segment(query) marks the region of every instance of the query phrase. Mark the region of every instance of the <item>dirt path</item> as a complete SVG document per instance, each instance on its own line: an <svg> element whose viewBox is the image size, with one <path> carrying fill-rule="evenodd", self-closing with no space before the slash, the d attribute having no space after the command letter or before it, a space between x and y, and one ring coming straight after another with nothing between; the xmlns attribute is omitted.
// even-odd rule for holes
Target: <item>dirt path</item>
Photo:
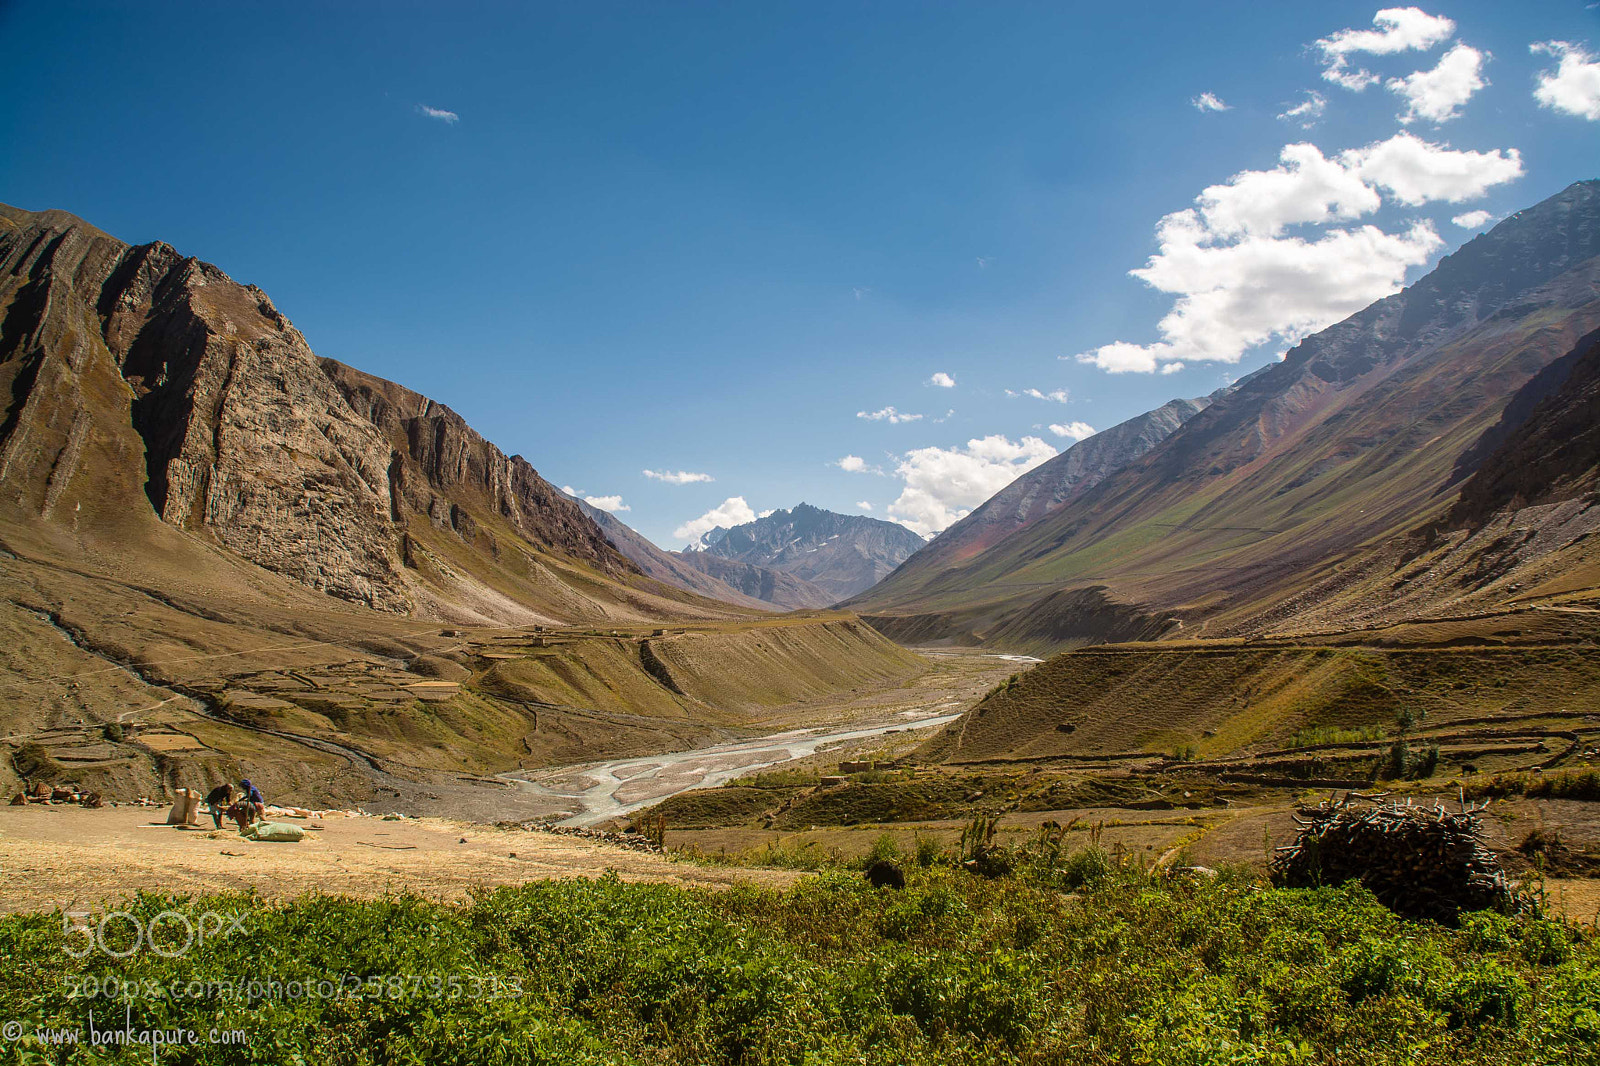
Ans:
<svg viewBox="0 0 1600 1066"><path fill-rule="evenodd" d="M334 817L296 824L317 825L302 842L277 844L249 842L230 829L215 832L203 814L201 830L164 827L165 809L123 807L95 810L64 806L0 807L0 911L95 908L140 890L192 893L253 888L268 897L286 898L312 891L367 897L402 891L445 900L465 899L473 888L520 884L535 879L597 876L614 869L623 879L720 888L743 881L783 888L803 876L790 871L705 868L578 838L518 831L435 818L390 821L369 817Z"/></svg>

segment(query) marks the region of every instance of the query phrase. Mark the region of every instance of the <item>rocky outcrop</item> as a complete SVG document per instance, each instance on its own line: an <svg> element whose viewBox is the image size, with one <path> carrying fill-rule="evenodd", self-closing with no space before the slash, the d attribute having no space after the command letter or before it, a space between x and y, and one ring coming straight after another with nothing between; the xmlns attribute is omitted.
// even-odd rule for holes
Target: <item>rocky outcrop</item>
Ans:
<svg viewBox="0 0 1600 1066"><path fill-rule="evenodd" d="M0 430L0 502L23 515L77 527L84 520L129 524L147 513L244 559L336 597L389 612L409 612L419 604L417 583L406 571L412 520L423 518L491 559L499 553L493 526L545 551L614 577L631 580L638 572L587 517L518 457L506 457L448 409L399 386L318 357L264 293L162 243L131 247L62 212L32 213L0 206L0 387L11 395Z"/></svg>
<svg viewBox="0 0 1600 1066"><path fill-rule="evenodd" d="M472 517L473 511L501 516L525 541L619 576L638 571L576 502L545 481L521 455L507 456L477 433L453 410L409 389L324 358L319 364L350 408L376 428L392 449L386 472L393 516L408 511L427 518L436 528L450 530L469 543L480 543L491 553L496 550L493 536Z"/></svg>

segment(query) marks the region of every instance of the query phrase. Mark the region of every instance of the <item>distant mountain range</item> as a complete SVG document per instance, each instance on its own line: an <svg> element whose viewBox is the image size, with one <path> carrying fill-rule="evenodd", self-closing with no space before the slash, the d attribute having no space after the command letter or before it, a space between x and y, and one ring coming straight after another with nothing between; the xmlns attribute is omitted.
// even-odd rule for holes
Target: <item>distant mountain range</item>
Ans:
<svg viewBox="0 0 1600 1066"><path fill-rule="evenodd" d="M896 523L827 511L804 503L732 528L718 527L706 533L696 545L682 551L663 551L614 516L579 501L587 513L599 524L619 550L651 577L726 602L766 609L805 609L826 607L866 589L892 571L925 543L922 537Z"/></svg>
<svg viewBox="0 0 1600 1066"><path fill-rule="evenodd" d="M1587 180L1512 216L1444 259L1417 283L1300 342L1284 359L1201 401L1182 401L1120 426L1136 438L1088 463L1090 439L1017 481L878 585L847 603L899 640L977 642L1021 650L1057 650L1086 644L1175 634L1225 636L1374 624L1395 616L1482 609L1593 587L1592 544L1593 436L1579 429L1594 412L1592 334L1600 321L1600 184ZM1564 585L1551 568L1558 558L1567 574Z"/></svg>
<svg viewBox="0 0 1600 1066"><path fill-rule="evenodd" d="M872 587L924 546L924 538L900 524L858 515L839 514L802 503L790 510L779 510L751 522L706 534L698 551L687 554L743 563L788 574L823 590L834 603Z"/></svg>

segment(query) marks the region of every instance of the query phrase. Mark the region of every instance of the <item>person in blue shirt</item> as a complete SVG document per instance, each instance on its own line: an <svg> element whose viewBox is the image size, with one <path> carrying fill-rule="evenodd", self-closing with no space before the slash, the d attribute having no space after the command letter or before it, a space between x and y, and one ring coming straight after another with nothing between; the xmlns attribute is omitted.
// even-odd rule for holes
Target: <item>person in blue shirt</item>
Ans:
<svg viewBox="0 0 1600 1066"><path fill-rule="evenodd" d="M242 779L241 784L243 793L239 800L228 809L227 814L237 822L242 831L254 822L265 818L264 797L258 788L248 779Z"/></svg>

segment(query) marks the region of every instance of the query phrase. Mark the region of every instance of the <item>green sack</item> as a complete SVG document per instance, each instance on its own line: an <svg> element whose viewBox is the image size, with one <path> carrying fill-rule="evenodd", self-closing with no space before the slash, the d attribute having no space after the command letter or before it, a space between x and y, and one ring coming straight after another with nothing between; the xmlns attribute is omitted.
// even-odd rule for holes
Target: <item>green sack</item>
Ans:
<svg viewBox="0 0 1600 1066"><path fill-rule="evenodd" d="M287 823L256 822L244 831L244 836L249 839L266 842L298 842L305 836L305 831L302 827Z"/></svg>

